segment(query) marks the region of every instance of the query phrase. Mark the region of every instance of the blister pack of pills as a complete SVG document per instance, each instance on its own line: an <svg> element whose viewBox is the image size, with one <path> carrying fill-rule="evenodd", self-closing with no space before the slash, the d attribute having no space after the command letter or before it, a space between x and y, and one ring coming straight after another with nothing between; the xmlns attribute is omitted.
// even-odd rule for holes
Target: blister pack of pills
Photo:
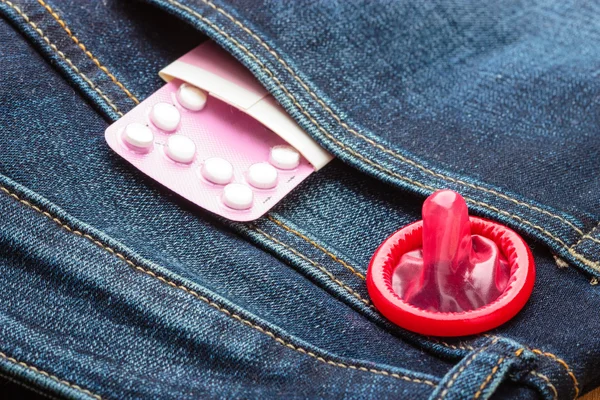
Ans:
<svg viewBox="0 0 600 400"><path fill-rule="evenodd" d="M187 71L186 82L170 75L168 83L108 128L105 137L110 147L139 170L163 185L206 210L235 221L251 221L263 215L314 171L329 161L331 157L306 136L301 135L290 128L290 117L280 115L266 94L259 96L246 108L236 104L236 87L246 90L256 84L252 76L235 75L236 82L228 81L214 87L215 79L209 81L210 92L203 90L187 82L197 80L201 70ZM200 54L209 56L216 73L223 71L225 62L231 72L233 60L222 54L214 58L215 49L212 44L201 49ZM258 120L276 121L275 128L286 132L278 135ZM287 136L314 160L312 165L303 154L281 136ZM251 105L261 112L258 118L252 115Z"/></svg>

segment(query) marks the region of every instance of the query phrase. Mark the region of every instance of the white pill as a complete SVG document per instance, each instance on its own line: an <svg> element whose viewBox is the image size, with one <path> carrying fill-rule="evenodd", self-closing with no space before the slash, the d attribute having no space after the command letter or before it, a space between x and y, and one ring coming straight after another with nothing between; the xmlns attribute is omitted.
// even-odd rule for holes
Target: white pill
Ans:
<svg viewBox="0 0 600 400"><path fill-rule="evenodd" d="M151 130L147 126L140 123L132 123L127 125L124 131L123 135L123 139L126 143L134 148L139 149L148 149L152 146L154 138Z"/></svg>
<svg viewBox="0 0 600 400"><path fill-rule="evenodd" d="M284 145L279 145L272 148L270 152L269 162L276 167L280 169L288 170L296 168L299 164L300 160L300 155L297 150L290 146Z"/></svg>
<svg viewBox="0 0 600 400"><path fill-rule="evenodd" d="M201 171L202 176L210 182L217 184L227 184L232 180L233 176L233 168L231 164L227 161L221 158L215 157L206 160L202 166Z"/></svg>
<svg viewBox="0 0 600 400"><path fill-rule="evenodd" d="M168 138L167 144L165 149L166 153L172 160L183 163L189 163L193 161L196 149L195 145L193 141L187 137L180 135L173 135Z"/></svg>
<svg viewBox="0 0 600 400"><path fill-rule="evenodd" d="M275 187L277 183L277 179L278 175L277 171L272 165L265 163L257 163L259 164L254 164L248 169L247 178L248 182L253 186L257 188L264 189L269 189Z"/></svg>
<svg viewBox="0 0 600 400"><path fill-rule="evenodd" d="M198 111L203 109L206 103L207 97L206 93L199 89L191 85L184 83L179 87L177 94L177 99L180 104L187 109L191 111Z"/></svg>
<svg viewBox="0 0 600 400"><path fill-rule="evenodd" d="M236 183L231 183L224 187L222 196L222 200L225 205L231 208L238 210L244 210L249 208L252 206L253 198L253 193L251 189L247 186L242 184Z"/></svg>
<svg viewBox="0 0 600 400"><path fill-rule="evenodd" d="M170 132L175 130L179 124L180 120L180 113L174 105L167 103L158 103L153 106L150 114L150 118L155 125L162 130Z"/></svg>

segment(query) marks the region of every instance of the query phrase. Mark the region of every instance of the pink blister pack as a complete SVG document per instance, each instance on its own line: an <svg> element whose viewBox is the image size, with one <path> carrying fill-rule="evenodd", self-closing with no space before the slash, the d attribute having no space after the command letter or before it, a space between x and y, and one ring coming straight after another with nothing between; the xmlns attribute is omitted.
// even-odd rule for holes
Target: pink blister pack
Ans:
<svg viewBox="0 0 600 400"><path fill-rule="evenodd" d="M234 221L249 221L259 218L312 173L315 169L296 149L255 119L237 108L181 80L173 79L107 129L105 136L111 148L143 173L202 208Z"/></svg>

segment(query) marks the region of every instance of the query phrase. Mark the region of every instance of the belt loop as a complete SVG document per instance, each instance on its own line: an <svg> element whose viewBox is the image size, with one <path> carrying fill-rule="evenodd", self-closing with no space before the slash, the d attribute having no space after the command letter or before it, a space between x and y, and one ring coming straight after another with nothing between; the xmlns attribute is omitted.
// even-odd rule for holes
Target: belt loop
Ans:
<svg viewBox="0 0 600 400"><path fill-rule="evenodd" d="M481 347L475 350L462 359L457 365L448 372L430 397L430 400L444 400L461 399L484 400L489 398L502 381L506 379L509 373L516 377L528 375L534 368L535 355L525 347L512 340L498 337L492 337Z"/></svg>

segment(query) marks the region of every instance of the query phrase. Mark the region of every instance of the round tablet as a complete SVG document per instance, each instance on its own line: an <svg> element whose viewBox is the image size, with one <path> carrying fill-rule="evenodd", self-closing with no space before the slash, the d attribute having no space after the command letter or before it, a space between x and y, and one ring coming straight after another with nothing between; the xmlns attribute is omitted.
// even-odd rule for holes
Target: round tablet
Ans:
<svg viewBox="0 0 600 400"><path fill-rule="evenodd" d="M123 139L127 144L135 149L141 149L145 150L151 148L153 144L153 139L154 139L152 131L147 126L140 123L132 123L127 125L123 133Z"/></svg>
<svg viewBox="0 0 600 400"><path fill-rule="evenodd" d="M248 182L253 186L260 189L270 189L276 186L278 174L276 169L271 165L267 163L257 163L259 164L254 164L248 169L247 178Z"/></svg>
<svg viewBox="0 0 600 400"><path fill-rule="evenodd" d="M242 184L236 183L231 183L224 187L222 196L222 200L225 205L231 208L238 210L244 210L250 208L252 204L253 200L253 193L251 189L247 186Z"/></svg>
<svg viewBox="0 0 600 400"><path fill-rule="evenodd" d="M201 173L204 178L210 182L223 185L228 183L232 180L233 176L233 168L231 164L227 161L221 158L215 157L206 160L202 166Z"/></svg>
<svg viewBox="0 0 600 400"><path fill-rule="evenodd" d="M179 88L177 92L177 99L180 104L185 108L191 111L198 111L203 109L206 103L207 97L206 93L199 89L193 86L186 83L183 83Z"/></svg>
<svg viewBox="0 0 600 400"><path fill-rule="evenodd" d="M165 151L169 158L175 161L183 163L189 163L193 161L196 149L195 145L193 141L187 137L180 135L174 135L169 137L167 143Z"/></svg>
<svg viewBox="0 0 600 400"><path fill-rule="evenodd" d="M151 121L159 128L165 131L171 132L175 130L179 124L180 120L180 114L176 107L171 104L167 103L158 103L153 106L150 115Z"/></svg>
<svg viewBox="0 0 600 400"><path fill-rule="evenodd" d="M279 145L273 147L270 152L269 162L274 166L280 169L288 170L296 168L299 164L300 160L300 155L297 150L290 146L286 145Z"/></svg>

